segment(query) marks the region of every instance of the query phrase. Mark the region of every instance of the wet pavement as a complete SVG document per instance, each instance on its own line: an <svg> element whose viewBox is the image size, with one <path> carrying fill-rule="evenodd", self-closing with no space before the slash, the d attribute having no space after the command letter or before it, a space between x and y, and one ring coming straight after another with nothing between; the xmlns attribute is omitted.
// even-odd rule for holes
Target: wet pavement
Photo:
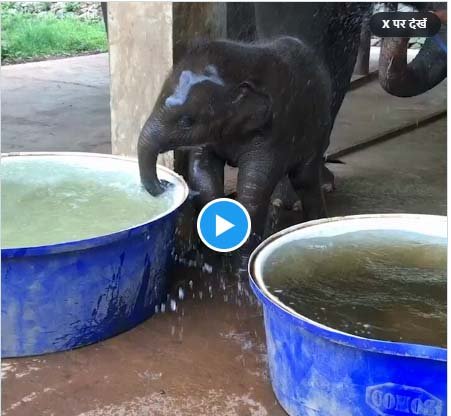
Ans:
<svg viewBox="0 0 451 416"><path fill-rule="evenodd" d="M93 55L13 65L1 66L1 138L2 152L37 151L80 151L106 153L111 153L111 136L109 100L109 71L108 54Z"/></svg>
<svg viewBox="0 0 451 416"><path fill-rule="evenodd" d="M231 274L209 273L196 269L179 268L173 271L173 288L164 313L160 313L134 329L107 341L69 352L28 358L4 360L2 364L3 376L3 415L81 415L87 416L114 415L225 415L276 416L285 414L278 405L269 385L266 361L262 313L246 282ZM214 270L221 269L211 260Z"/></svg>

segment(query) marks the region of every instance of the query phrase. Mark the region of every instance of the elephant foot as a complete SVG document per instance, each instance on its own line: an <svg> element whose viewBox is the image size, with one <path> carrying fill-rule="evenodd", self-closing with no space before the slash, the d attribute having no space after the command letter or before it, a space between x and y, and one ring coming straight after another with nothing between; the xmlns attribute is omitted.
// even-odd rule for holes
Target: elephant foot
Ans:
<svg viewBox="0 0 451 416"><path fill-rule="evenodd" d="M283 203L282 199L278 198L276 198L271 201L272 206L276 208L280 208L284 207L284 203Z"/></svg>
<svg viewBox="0 0 451 416"><path fill-rule="evenodd" d="M298 199L298 197L291 185L291 184L287 176L284 176L278 183L273 192L271 199L271 206L277 209L281 209L290 210L293 205Z"/></svg>
<svg viewBox="0 0 451 416"><path fill-rule="evenodd" d="M336 189L336 187L334 183L324 183L323 182L322 187L323 192L327 193L331 193L335 191Z"/></svg>
<svg viewBox="0 0 451 416"><path fill-rule="evenodd" d="M297 212L302 212L302 203L299 199L298 201L294 203L292 207L292 211Z"/></svg>
<svg viewBox="0 0 451 416"><path fill-rule="evenodd" d="M302 202L299 200L292 202L294 201L289 201L285 202L280 199L281 198L277 198L273 200L272 199L271 203L274 208L279 209L283 209L287 211L302 212Z"/></svg>
<svg viewBox="0 0 451 416"><path fill-rule="evenodd" d="M231 268L232 273L238 276L244 276L247 278L248 269L248 265L250 257L254 249L262 242L263 238L252 232L247 242L240 248L231 254L230 258L230 262Z"/></svg>
<svg viewBox="0 0 451 416"><path fill-rule="evenodd" d="M321 185L323 192L328 193L334 192L336 190L335 181L335 177L333 173L324 165L323 166L321 174L321 179L322 183Z"/></svg>

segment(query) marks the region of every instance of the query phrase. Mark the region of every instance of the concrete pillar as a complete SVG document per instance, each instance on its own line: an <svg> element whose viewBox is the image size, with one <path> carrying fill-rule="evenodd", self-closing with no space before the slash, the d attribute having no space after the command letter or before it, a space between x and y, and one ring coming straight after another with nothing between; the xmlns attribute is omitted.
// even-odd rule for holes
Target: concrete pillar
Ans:
<svg viewBox="0 0 451 416"><path fill-rule="evenodd" d="M162 85L172 66L172 35L173 31L172 4L168 2L108 2L108 20L110 63L110 95L112 134L112 150L113 154L136 156L137 140L141 129L151 111L160 91ZM170 160L165 163L170 165Z"/></svg>

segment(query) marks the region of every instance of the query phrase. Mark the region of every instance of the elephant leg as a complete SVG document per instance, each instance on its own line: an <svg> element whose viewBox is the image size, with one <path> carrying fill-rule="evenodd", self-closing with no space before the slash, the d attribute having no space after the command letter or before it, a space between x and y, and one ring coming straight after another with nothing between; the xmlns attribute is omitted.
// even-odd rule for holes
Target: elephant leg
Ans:
<svg viewBox="0 0 451 416"><path fill-rule="evenodd" d="M342 11L346 15L352 13L344 21L342 18L330 20L325 39L325 52L326 60L332 79L332 91L331 116L332 126L340 109L344 98L349 88L357 57L358 50L360 42L361 26L364 14L358 9L367 8L369 5L362 6L352 3L335 3L338 12Z"/></svg>
<svg viewBox="0 0 451 416"><path fill-rule="evenodd" d="M301 202L298 193L293 187L292 183L286 175L276 186L271 199L271 204L275 207L279 209L298 211L300 210ZM335 181L335 176L325 163L321 163L321 186L324 193L331 193L336 190Z"/></svg>
<svg viewBox="0 0 451 416"><path fill-rule="evenodd" d="M198 211L207 203L214 199L219 198L224 196L224 169L225 161L221 159L213 152L205 148L198 148L200 149L191 150L189 154L188 169L188 181L193 197L193 201Z"/></svg>
<svg viewBox="0 0 451 416"><path fill-rule="evenodd" d="M200 240L197 234L196 219L199 212L205 204L214 199L223 196L224 168L224 161L220 160L215 154L205 149L198 149L188 151L185 169L190 190L190 203L185 204L182 213L179 217L178 224L178 228L183 238L177 241L177 251L181 260L201 265L204 261L202 252Z"/></svg>
<svg viewBox="0 0 451 416"><path fill-rule="evenodd" d="M289 175L291 181L301 200L305 221L317 219L323 216L327 215L321 183L321 173L324 165L321 158L319 158L306 165L296 167Z"/></svg>
<svg viewBox="0 0 451 416"><path fill-rule="evenodd" d="M239 168L237 184L237 199L248 210L252 224L252 232L250 240L247 245L248 249L253 249L261 240L264 234L270 199L276 185L283 176L283 164L273 152L262 149L259 151L250 153L239 161Z"/></svg>
<svg viewBox="0 0 451 416"><path fill-rule="evenodd" d="M359 75L368 75L369 73L370 54L371 48L371 37L372 33L370 27L370 20L372 12L372 6L371 9L368 13L365 14L362 23L360 38L360 42L356 62L354 69L354 74Z"/></svg>
<svg viewBox="0 0 451 416"><path fill-rule="evenodd" d="M260 151L248 153L245 158L241 158L238 165L239 169L237 183L237 199L248 211L251 221L252 230L248 240L236 253L233 257L232 264L232 268L237 271L239 275L246 275L247 267L249 258L252 251L263 239L271 196L277 183L279 182L283 175L280 159L277 164L275 154L261 149Z"/></svg>

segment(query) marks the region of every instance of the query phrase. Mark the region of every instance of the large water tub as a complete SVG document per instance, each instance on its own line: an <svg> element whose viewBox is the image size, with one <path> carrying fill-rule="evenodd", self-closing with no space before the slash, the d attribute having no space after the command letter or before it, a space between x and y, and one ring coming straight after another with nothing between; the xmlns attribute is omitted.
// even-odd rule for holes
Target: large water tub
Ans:
<svg viewBox="0 0 451 416"><path fill-rule="evenodd" d="M115 194L120 195L125 185L146 209L147 200L141 198L153 198L144 191L140 185L137 160L102 154L74 153L21 153L2 155L2 209L10 210L1 216L16 225L7 231L2 223L2 357L27 356L71 349L96 342L130 329L151 316L166 299L167 272L171 262L177 211L187 197L188 189L182 178L164 167L158 167L158 176L172 184L171 199L165 202L160 211L147 216L139 208L128 218L126 201L118 201L123 212L114 207ZM27 208L30 198L51 198L53 194L69 207L76 205L70 218L72 238L67 238L63 227L59 231L58 207L54 207L48 202L50 212L38 212L44 208L34 203L32 216ZM89 191L77 200L77 188L64 182L84 174ZM86 202L91 196L95 197L98 190L104 192L105 202L100 201L95 215L90 214ZM29 187L45 185L35 195L25 192L16 197L14 190L22 192L22 184L13 182L17 175ZM44 217L48 227L55 227L50 236L46 235L45 227L36 227ZM103 230L102 223L110 221L110 231L92 235L96 230ZM78 227L72 219L86 224ZM23 221L13 215L23 215ZM128 208L133 210L135 204L129 204ZM33 241L29 246L23 241Z"/></svg>
<svg viewBox="0 0 451 416"><path fill-rule="evenodd" d="M442 347L403 342L392 342L361 335L356 335L321 324L300 314L283 302L267 288L265 281L265 270L276 250L286 248L295 241L321 237L329 238L363 230L387 230L391 232L411 232L429 238L446 239L447 230L446 217L419 215L367 215L336 218L314 221L289 228L272 236L258 247L250 258L249 270L252 289L263 306L270 374L273 389L279 401L290 416L399 416L403 415L442 416L446 414L446 393L447 349Z"/></svg>

